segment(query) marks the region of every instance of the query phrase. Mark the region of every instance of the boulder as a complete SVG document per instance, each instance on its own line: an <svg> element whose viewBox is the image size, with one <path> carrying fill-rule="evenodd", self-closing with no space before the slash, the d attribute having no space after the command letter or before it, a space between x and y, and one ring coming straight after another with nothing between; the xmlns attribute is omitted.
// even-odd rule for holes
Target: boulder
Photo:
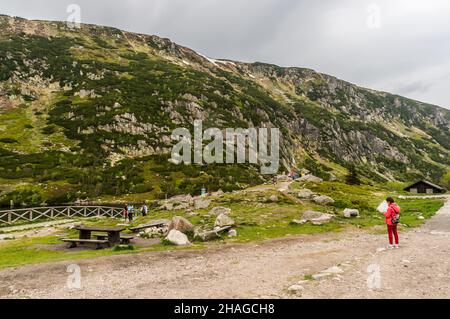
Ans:
<svg viewBox="0 0 450 319"><path fill-rule="evenodd" d="M196 199L195 201L194 199L194 205L195 209L205 209L209 207L211 203L211 200L200 199Z"/></svg>
<svg viewBox="0 0 450 319"><path fill-rule="evenodd" d="M308 189L301 189L298 193L298 198L303 199L309 199L316 194L310 190Z"/></svg>
<svg viewBox="0 0 450 319"><path fill-rule="evenodd" d="M288 177L290 176L284 175L278 175L274 177L273 176L273 181L276 182L285 182L292 181L292 178Z"/></svg>
<svg viewBox="0 0 450 319"><path fill-rule="evenodd" d="M296 220L298 224L303 224L309 221L313 224L316 225L321 225L325 223L328 223L335 216L327 213L323 213L314 211L305 211L302 216L302 220L298 221Z"/></svg>
<svg viewBox="0 0 450 319"><path fill-rule="evenodd" d="M270 201L274 203L277 202L278 202L278 196L274 195L271 195L269 199Z"/></svg>
<svg viewBox="0 0 450 319"><path fill-rule="evenodd" d="M322 183L323 181L324 180L320 178L313 175L305 175L305 176L298 178L297 181L304 182L318 183Z"/></svg>
<svg viewBox="0 0 450 319"><path fill-rule="evenodd" d="M225 214L220 214L216 219L214 226L217 227L221 227L232 226L236 223L235 222L232 218Z"/></svg>
<svg viewBox="0 0 450 319"><path fill-rule="evenodd" d="M174 229L170 230L166 238L165 239L171 243L175 245L181 246L182 245L189 245L190 243L187 236L178 230L177 230Z"/></svg>
<svg viewBox="0 0 450 319"><path fill-rule="evenodd" d="M225 193L220 189L216 192L214 192L210 195L214 197L219 197L223 195Z"/></svg>
<svg viewBox="0 0 450 319"><path fill-rule="evenodd" d="M212 230L210 231L196 232L194 235L194 239L202 241L208 241L217 239L221 236L216 231Z"/></svg>
<svg viewBox="0 0 450 319"><path fill-rule="evenodd" d="M237 237L237 231L234 229L230 229L228 232L228 237Z"/></svg>
<svg viewBox="0 0 450 319"><path fill-rule="evenodd" d="M162 210L165 210L170 211L174 209L174 207L172 203L164 203L164 204L160 206L161 211Z"/></svg>
<svg viewBox="0 0 450 319"><path fill-rule="evenodd" d="M161 206L160 207L161 209L170 211L173 210L179 210L186 209L193 205L193 198L192 196L188 194L189 195L180 195L172 197L166 200L161 201L159 202Z"/></svg>
<svg viewBox="0 0 450 319"><path fill-rule="evenodd" d="M175 230L185 233L191 232L194 230L194 226L186 219L182 217L178 216L174 216L168 225L168 231Z"/></svg>
<svg viewBox="0 0 450 319"><path fill-rule="evenodd" d="M359 210L355 209L351 209L347 208L343 211L343 214L345 218L358 217L359 215Z"/></svg>
<svg viewBox="0 0 450 319"><path fill-rule="evenodd" d="M305 211L302 215L302 219L304 220L308 220L308 221L313 219L320 218L323 214L322 212L312 211Z"/></svg>
<svg viewBox="0 0 450 319"><path fill-rule="evenodd" d="M211 215L215 215L217 216L222 214L227 215L231 213L231 209L219 206L212 209L209 213Z"/></svg>
<svg viewBox="0 0 450 319"><path fill-rule="evenodd" d="M191 203L193 201L193 197L192 196L188 194L189 195L178 195L170 198L169 201L172 202L177 202L181 203L182 202L187 203Z"/></svg>
<svg viewBox="0 0 450 319"><path fill-rule="evenodd" d="M334 201L331 197L324 195L320 196L317 196L313 197L313 201L318 204L327 205L333 204L334 202Z"/></svg>
<svg viewBox="0 0 450 319"><path fill-rule="evenodd" d="M231 231L231 226L226 226L224 227L217 227L213 230L207 231L198 231L196 228L194 235L194 239L204 241L208 241L217 239L221 237L221 235L220 234L226 231Z"/></svg>
<svg viewBox="0 0 450 319"><path fill-rule="evenodd" d="M326 213L323 213L321 217L310 220L313 225L322 225L331 221L331 220L334 216L334 215Z"/></svg>

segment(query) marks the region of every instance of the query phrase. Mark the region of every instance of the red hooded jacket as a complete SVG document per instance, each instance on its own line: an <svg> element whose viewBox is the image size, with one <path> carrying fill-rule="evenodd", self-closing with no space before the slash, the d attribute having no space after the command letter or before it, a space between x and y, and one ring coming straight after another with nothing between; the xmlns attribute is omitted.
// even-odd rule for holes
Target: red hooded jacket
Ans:
<svg viewBox="0 0 450 319"><path fill-rule="evenodd" d="M392 219L396 214L400 214L400 208L396 203L392 203L391 206L390 204L386 213L384 213L384 215L386 218L386 224L390 226L393 226Z"/></svg>

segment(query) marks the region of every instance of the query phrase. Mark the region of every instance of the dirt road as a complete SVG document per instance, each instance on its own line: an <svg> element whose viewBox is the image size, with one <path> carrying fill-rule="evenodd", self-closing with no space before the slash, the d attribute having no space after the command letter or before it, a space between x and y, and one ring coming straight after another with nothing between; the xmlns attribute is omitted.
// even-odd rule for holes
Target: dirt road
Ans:
<svg viewBox="0 0 450 319"><path fill-rule="evenodd" d="M207 250L147 253L106 257L98 259L28 266L16 269L8 269L0 272L0 298L36 298L353 298L450 298L450 199L436 216L419 229L401 233L401 249L386 250L386 236L358 232L305 236L268 241L256 244L236 245L218 245ZM81 271L81 288L68 289L67 280L69 275L66 271L69 264L77 264Z"/></svg>

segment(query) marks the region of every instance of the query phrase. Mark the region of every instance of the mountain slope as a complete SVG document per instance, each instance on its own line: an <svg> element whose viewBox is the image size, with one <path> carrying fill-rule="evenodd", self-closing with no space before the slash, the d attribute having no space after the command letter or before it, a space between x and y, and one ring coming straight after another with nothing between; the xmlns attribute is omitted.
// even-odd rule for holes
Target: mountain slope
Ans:
<svg viewBox="0 0 450 319"><path fill-rule="evenodd" d="M282 168L306 167L324 178L342 178L352 166L367 181L410 180L422 177L438 180L450 167L450 112L446 109L393 95L361 88L330 76L299 68L283 68L273 65L209 59L191 50L159 37L131 33L112 28L88 25L72 30L61 22L32 21L0 15L0 192L0 203L40 201L59 202L108 194L145 193L149 196L160 197L186 192L196 193L205 184L212 190L220 188L230 190L261 181L257 168L243 165L210 165L197 168L190 166L175 166L166 160L171 148L170 134L175 127L192 127L194 119L203 119L203 127L280 127L282 134Z"/></svg>

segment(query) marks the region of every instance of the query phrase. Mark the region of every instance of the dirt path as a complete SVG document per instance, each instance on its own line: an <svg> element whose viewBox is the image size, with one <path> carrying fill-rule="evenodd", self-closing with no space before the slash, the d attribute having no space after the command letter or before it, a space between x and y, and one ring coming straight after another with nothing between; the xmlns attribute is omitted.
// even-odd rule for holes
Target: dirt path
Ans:
<svg viewBox="0 0 450 319"><path fill-rule="evenodd" d="M148 253L114 256L76 262L81 268L81 289L69 289L66 284L69 273L65 272L68 265L75 262L65 262L42 265L36 265L0 271L0 298L30 297L35 298L215 298L345 298L353 297L372 298L450 298L450 200L435 217L419 229L401 234L401 249L386 250L386 236L369 234L362 232L314 235L268 241L257 244L235 245L218 245L207 250ZM322 272L334 266L329 276ZM306 274L307 279L314 277L321 280L304 280Z"/></svg>

